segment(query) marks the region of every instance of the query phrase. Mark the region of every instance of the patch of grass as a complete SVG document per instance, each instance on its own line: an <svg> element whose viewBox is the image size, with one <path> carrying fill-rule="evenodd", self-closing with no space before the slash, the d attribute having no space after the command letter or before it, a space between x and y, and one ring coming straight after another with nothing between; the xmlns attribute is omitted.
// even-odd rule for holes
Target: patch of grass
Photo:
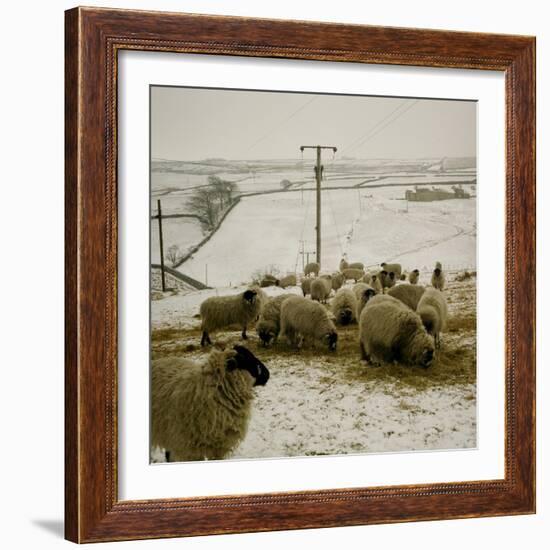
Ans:
<svg viewBox="0 0 550 550"><path fill-rule="evenodd" d="M448 320L447 325L447 330L450 332L458 332L475 331L477 327L477 321L475 313L470 314L462 315L457 315L453 316Z"/></svg>

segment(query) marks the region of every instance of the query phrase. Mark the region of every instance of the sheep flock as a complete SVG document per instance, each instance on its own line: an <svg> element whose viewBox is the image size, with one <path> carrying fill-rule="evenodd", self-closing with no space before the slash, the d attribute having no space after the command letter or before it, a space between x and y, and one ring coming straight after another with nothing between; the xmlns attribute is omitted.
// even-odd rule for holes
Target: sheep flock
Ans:
<svg viewBox="0 0 550 550"><path fill-rule="evenodd" d="M314 384L317 393L331 400L335 385L341 384L358 391L357 400L369 399L369 391L379 396L377 385L384 384L384 400L392 397L386 388L395 388L394 408L407 411L403 395L440 386L475 385L475 351L462 358L460 337L464 334L475 340L475 281L445 272L445 263L437 262L430 271L394 262L351 262L344 258L335 266L321 266L312 261L302 273L289 273L282 277L266 274L262 280L231 289L197 292L180 324L177 306L170 310L171 326L152 327L152 447L162 450L160 461L206 460L248 456L246 448L267 445L270 428L265 414L280 401L279 390L289 392L307 403L309 387ZM273 450L274 455L293 456L308 453L297 443L290 449ZM308 383L288 386L297 364ZM401 450L396 443L383 441L384 450ZM329 446L320 453L337 454L344 451ZM263 426L266 431L251 429L251 425ZM282 417L290 419L290 412L285 411ZM453 360L459 365L453 373ZM466 302L467 314L462 310Z"/></svg>

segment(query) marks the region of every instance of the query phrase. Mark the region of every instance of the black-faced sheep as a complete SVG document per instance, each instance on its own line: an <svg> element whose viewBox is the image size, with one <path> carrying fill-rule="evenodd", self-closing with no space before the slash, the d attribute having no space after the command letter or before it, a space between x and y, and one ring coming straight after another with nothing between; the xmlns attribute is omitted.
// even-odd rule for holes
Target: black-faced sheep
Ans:
<svg viewBox="0 0 550 550"><path fill-rule="evenodd" d="M419 301L416 310L421 319L424 326L429 334L433 336L436 349L440 347L441 343L440 333L446 329L447 319L447 304L444 296L442 292L434 288L427 288Z"/></svg>
<svg viewBox="0 0 550 550"><path fill-rule="evenodd" d="M269 378L269 372L265 365L248 350L242 346L236 346L230 351L213 350L203 363L180 357L166 357L152 361L151 394L151 444L165 449L167 461L183 461L226 458L246 436L254 392L253 387L266 384Z"/></svg>
<svg viewBox="0 0 550 550"><path fill-rule="evenodd" d="M445 285L445 276L441 266L441 262L437 262L431 278L431 283L433 287L443 292Z"/></svg>
<svg viewBox="0 0 550 550"><path fill-rule="evenodd" d="M343 274L338 272L339 273L334 273L333 272L331 281L332 287L332 288L335 292L341 288L345 282Z"/></svg>
<svg viewBox="0 0 550 550"><path fill-rule="evenodd" d="M357 308L357 301L355 293L351 289L345 288L340 288L337 292L330 305L332 312L336 320L337 324L344 325L348 325L355 321Z"/></svg>
<svg viewBox="0 0 550 550"><path fill-rule="evenodd" d="M291 286L296 286L297 282L296 276L295 274L291 274L281 278L278 283L278 287L279 286L284 289Z"/></svg>
<svg viewBox="0 0 550 550"><path fill-rule="evenodd" d="M361 312L370 299L376 295L376 291L372 287L366 283L361 282L354 285L353 289L356 299L357 304L356 315L356 319L359 320Z"/></svg>
<svg viewBox="0 0 550 550"><path fill-rule="evenodd" d="M312 281L311 286L311 299L317 301L325 303L330 295L332 289L331 280L323 277L318 277Z"/></svg>
<svg viewBox="0 0 550 550"><path fill-rule="evenodd" d="M362 281L370 286L375 290L376 294L379 294L383 292L383 289L381 281L380 272L367 272L362 279Z"/></svg>
<svg viewBox="0 0 550 550"><path fill-rule="evenodd" d="M242 329L242 338L247 340L246 330L249 323L256 320L259 315L264 300L265 294L258 289L249 289L237 295L225 296L213 296L203 301L200 307L200 314L202 321L202 331L201 346L212 343L209 333L215 330L234 325L239 325Z"/></svg>
<svg viewBox="0 0 550 550"><path fill-rule="evenodd" d="M409 273L408 279L410 284L415 285L418 283L419 279L419 270L417 269L415 269Z"/></svg>
<svg viewBox="0 0 550 550"><path fill-rule="evenodd" d="M276 341L280 331L280 312L282 303L290 297L295 296L294 294L287 293L275 297L269 298L263 307L258 321L256 324L256 330L258 335L264 346L268 346L272 342Z"/></svg>
<svg viewBox="0 0 550 550"><path fill-rule="evenodd" d="M316 277L318 276L320 270L320 266L319 263L315 262L310 262L305 266L304 270L304 274L306 277L312 274Z"/></svg>
<svg viewBox="0 0 550 550"><path fill-rule="evenodd" d="M380 272L380 274L381 284L383 289L388 288L392 288L396 283L396 279L395 274L393 271L387 272L384 270Z"/></svg>
<svg viewBox="0 0 550 550"><path fill-rule="evenodd" d="M433 361L434 351L434 341L428 334L421 321L419 316L400 301L388 295L379 295L371 298L361 313L359 325L360 345L362 358L374 365L378 365L383 362L389 363L395 361L407 364L429 367Z"/></svg>
<svg viewBox="0 0 550 550"><path fill-rule="evenodd" d="M313 343L320 341L327 345L329 350L335 351L337 343L338 337L334 323L329 317L327 310L319 303L298 296L294 296L284 301L281 307L281 334L284 334L290 345L294 347L299 347L301 340Z"/></svg>
<svg viewBox="0 0 550 550"><path fill-rule="evenodd" d="M301 284L302 292L304 297L309 294L311 294L311 287L312 279L307 277L306 277L302 279Z"/></svg>
<svg viewBox="0 0 550 550"><path fill-rule="evenodd" d="M420 285L400 284L390 289L387 294L397 299L398 299L414 311L416 311L419 301L425 291L424 287Z"/></svg>
<svg viewBox="0 0 550 550"><path fill-rule="evenodd" d="M392 272L394 273L395 277L399 280L401 276L402 272L402 268L401 264L395 263L390 264L388 263L384 262L380 264L383 270L384 270L389 273Z"/></svg>
<svg viewBox="0 0 550 550"><path fill-rule="evenodd" d="M356 282L362 279L364 275L364 271L360 269L351 268L347 268L342 271L342 275L343 275L345 280L353 280Z"/></svg>

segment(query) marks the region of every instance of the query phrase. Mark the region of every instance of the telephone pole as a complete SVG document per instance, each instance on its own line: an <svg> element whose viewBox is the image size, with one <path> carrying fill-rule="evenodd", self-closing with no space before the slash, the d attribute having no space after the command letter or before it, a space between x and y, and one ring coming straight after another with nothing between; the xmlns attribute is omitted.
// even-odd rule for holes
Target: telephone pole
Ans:
<svg viewBox="0 0 550 550"><path fill-rule="evenodd" d="M316 178L316 202L317 206L316 211L316 260L319 265L321 265L321 181L323 168L321 164L321 153L322 149L331 149L335 153L337 152L337 148L333 146L309 145L302 145L300 148L302 154L305 149L316 149L316 165L314 169Z"/></svg>

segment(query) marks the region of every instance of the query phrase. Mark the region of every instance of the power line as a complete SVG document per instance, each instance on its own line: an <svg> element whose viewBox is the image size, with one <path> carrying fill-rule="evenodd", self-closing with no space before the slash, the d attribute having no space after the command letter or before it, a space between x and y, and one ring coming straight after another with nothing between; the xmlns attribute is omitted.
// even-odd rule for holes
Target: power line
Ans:
<svg viewBox="0 0 550 550"><path fill-rule="evenodd" d="M318 98L317 97L313 97L297 109L291 113L288 117L272 128L258 139L243 152L243 157L258 144L265 139L275 131L279 129L290 120L309 105Z"/></svg>

